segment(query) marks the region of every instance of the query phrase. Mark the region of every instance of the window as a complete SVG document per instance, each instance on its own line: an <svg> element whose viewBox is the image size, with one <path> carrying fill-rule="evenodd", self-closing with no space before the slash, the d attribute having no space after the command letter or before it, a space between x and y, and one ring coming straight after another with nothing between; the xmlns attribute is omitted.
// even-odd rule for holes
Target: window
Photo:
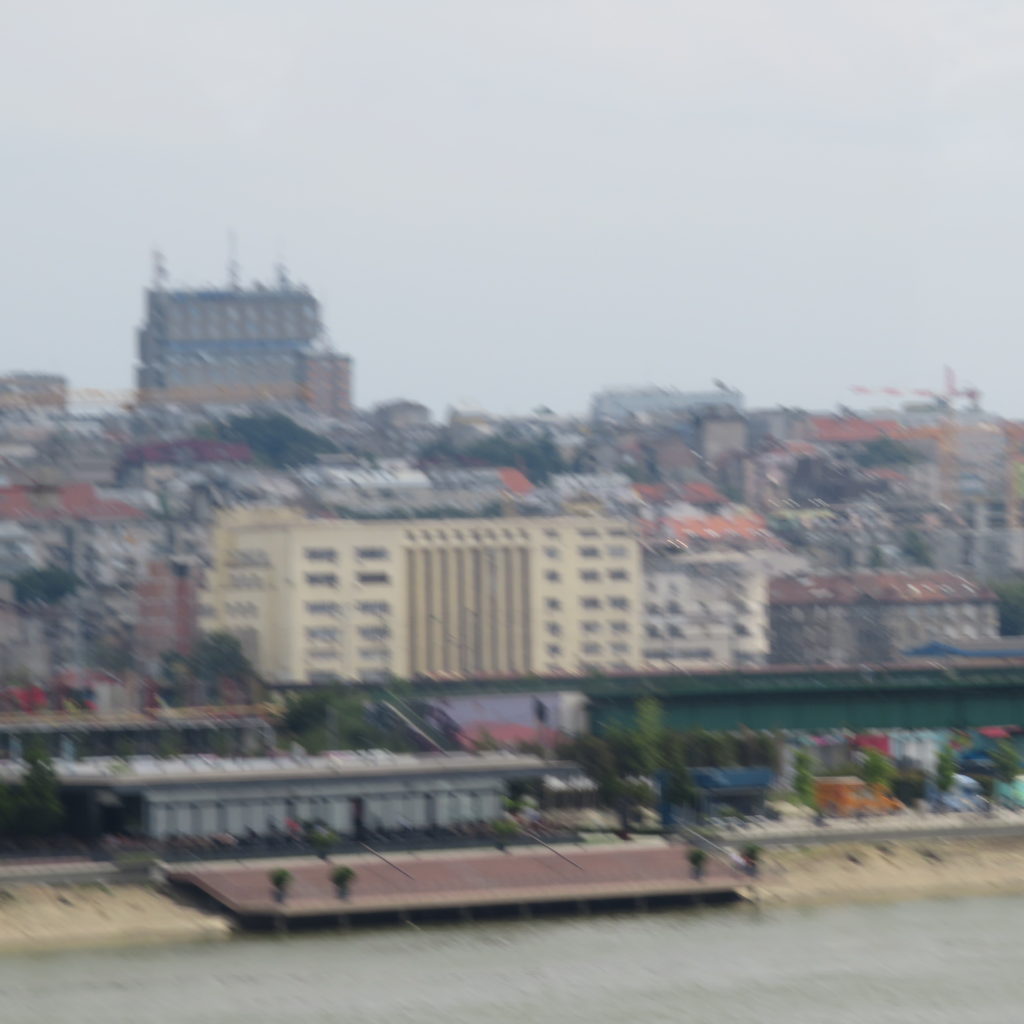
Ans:
<svg viewBox="0 0 1024 1024"><path fill-rule="evenodd" d="M598 643L585 643L582 648L584 654L591 655L597 655L601 653L603 647Z"/></svg>
<svg viewBox="0 0 1024 1024"><path fill-rule="evenodd" d="M307 560L314 561L337 562L337 553L335 549L327 548L306 548L304 553Z"/></svg>
<svg viewBox="0 0 1024 1024"><path fill-rule="evenodd" d="M389 558L389 553L387 549L376 547L368 548L356 548L356 556L362 560L385 560Z"/></svg>
<svg viewBox="0 0 1024 1024"><path fill-rule="evenodd" d="M646 633L648 637L655 638L660 638L662 634L657 626L649 625L646 628Z"/></svg>
<svg viewBox="0 0 1024 1024"><path fill-rule="evenodd" d="M228 616L239 617L244 618L258 616L258 606L252 602L228 602L225 606L225 611Z"/></svg>
<svg viewBox="0 0 1024 1024"><path fill-rule="evenodd" d="M600 631L600 623L593 621L585 621L581 623L582 631L585 633L596 633Z"/></svg>
<svg viewBox="0 0 1024 1024"><path fill-rule="evenodd" d="M549 656L556 657L562 655L562 649L560 645L554 644L548 644L547 647L547 652Z"/></svg>
<svg viewBox="0 0 1024 1024"><path fill-rule="evenodd" d="M612 632L619 633L626 633L629 629L628 623L620 620L609 623Z"/></svg>
<svg viewBox="0 0 1024 1024"><path fill-rule="evenodd" d="M677 601L669 601L666 607L667 613L677 615L682 613L682 609Z"/></svg>
<svg viewBox="0 0 1024 1024"><path fill-rule="evenodd" d="M600 573L596 571L581 571L580 576L581 580L585 582L596 582L600 580Z"/></svg>
<svg viewBox="0 0 1024 1024"><path fill-rule="evenodd" d="M554 547L545 547L544 552L545 556L549 558L556 559L560 558L561 553L559 548Z"/></svg>
<svg viewBox="0 0 1024 1024"><path fill-rule="evenodd" d="M389 660L389 651L385 648L363 648L359 650L359 656L362 660L369 661L385 661Z"/></svg>
<svg viewBox="0 0 1024 1024"><path fill-rule="evenodd" d="M550 621L546 623L546 630L549 635L554 636L560 636L562 632L561 626L557 623Z"/></svg>
<svg viewBox="0 0 1024 1024"><path fill-rule="evenodd" d="M613 528L608 530L608 535L615 537L625 537L629 535L628 530L621 528Z"/></svg>
<svg viewBox="0 0 1024 1024"><path fill-rule="evenodd" d="M310 640L326 642L336 642L338 639L338 630L328 627L311 627L306 629L306 638Z"/></svg>
<svg viewBox="0 0 1024 1024"><path fill-rule="evenodd" d="M609 607L621 610L625 610L629 608L629 599L622 597L611 597L608 601Z"/></svg>
<svg viewBox="0 0 1024 1024"><path fill-rule="evenodd" d="M336 652L332 650L312 650L307 652L307 658L314 660L336 660L337 656Z"/></svg>
<svg viewBox="0 0 1024 1024"><path fill-rule="evenodd" d="M595 558L600 557L600 548L589 546L587 547L579 547L579 553L580 557L589 558Z"/></svg>
<svg viewBox="0 0 1024 1024"><path fill-rule="evenodd" d="M596 537L600 535L598 530L591 528L583 528L578 531L579 536L584 537Z"/></svg>
<svg viewBox="0 0 1024 1024"><path fill-rule="evenodd" d="M362 602L357 605L359 612L366 614L386 614L390 613L390 606L388 602Z"/></svg>
<svg viewBox="0 0 1024 1024"><path fill-rule="evenodd" d="M559 531L552 529L545 529L544 534L546 537L550 538L559 539Z"/></svg>
<svg viewBox="0 0 1024 1024"><path fill-rule="evenodd" d="M629 576L628 572L621 570L610 570L608 574L610 580L628 580Z"/></svg>
<svg viewBox="0 0 1024 1024"><path fill-rule="evenodd" d="M560 582L561 576L559 572L555 571L547 571L545 574L545 579L550 582Z"/></svg>
<svg viewBox="0 0 1024 1024"><path fill-rule="evenodd" d="M616 654L623 654L627 653L629 649L629 644L618 642L610 644L610 650Z"/></svg>
<svg viewBox="0 0 1024 1024"><path fill-rule="evenodd" d="M622 545L612 545L607 548L608 557L620 558L628 557L628 548Z"/></svg>
<svg viewBox="0 0 1024 1024"><path fill-rule="evenodd" d="M591 609L601 608L601 604L600 600L596 598L581 598L580 603L582 608Z"/></svg>
<svg viewBox="0 0 1024 1024"><path fill-rule="evenodd" d="M369 640L378 640L390 637L390 629L385 626L363 626L358 629L360 637Z"/></svg>
<svg viewBox="0 0 1024 1024"><path fill-rule="evenodd" d="M336 574L331 573L329 574L306 574L305 579L307 584L313 586L321 586L338 587L338 578Z"/></svg>
<svg viewBox="0 0 1024 1024"><path fill-rule="evenodd" d="M340 613L340 605L335 602L310 602L305 605L307 614L328 614L335 615Z"/></svg>
<svg viewBox="0 0 1024 1024"><path fill-rule="evenodd" d="M390 582L390 578L388 574L382 573L361 573L357 575L358 583L367 585L382 584L386 584Z"/></svg>
<svg viewBox="0 0 1024 1024"><path fill-rule="evenodd" d="M684 635L681 629L677 625L671 624L667 627L667 633L669 637L678 638L682 638Z"/></svg>
<svg viewBox="0 0 1024 1024"><path fill-rule="evenodd" d="M552 610L560 610L562 606L560 599L550 598L546 599L546 605L547 609Z"/></svg>

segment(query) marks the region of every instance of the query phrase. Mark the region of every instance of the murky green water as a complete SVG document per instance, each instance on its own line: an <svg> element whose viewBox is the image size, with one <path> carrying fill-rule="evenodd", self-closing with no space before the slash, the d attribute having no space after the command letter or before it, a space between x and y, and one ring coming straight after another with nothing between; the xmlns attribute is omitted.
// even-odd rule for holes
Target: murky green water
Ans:
<svg viewBox="0 0 1024 1024"><path fill-rule="evenodd" d="M813 1024L910 1024L1011 1024L1024 1018L1024 899L994 899L758 911L748 907L665 914L444 927L241 940L229 943L3 957L0 961L0 1020L5 1024L107 1024L353 1022L434 1022L483 1024L646 1021Z"/></svg>

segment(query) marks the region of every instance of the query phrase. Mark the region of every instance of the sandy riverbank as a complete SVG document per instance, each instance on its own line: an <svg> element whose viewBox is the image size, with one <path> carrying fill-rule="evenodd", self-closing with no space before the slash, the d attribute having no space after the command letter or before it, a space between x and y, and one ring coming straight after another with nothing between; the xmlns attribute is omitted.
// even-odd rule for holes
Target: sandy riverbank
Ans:
<svg viewBox="0 0 1024 1024"><path fill-rule="evenodd" d="M0 952L119 945L136 945L142 943L226 938L231 930L227 920L182 904L150 887L138 885L107 886L100 883L72 884L48 884L18 883L0 886Z"/></svg>
<svg viewBox="0 0 1024 1024"><path fill-rule="evenodd" d="M764 851L763 871L757 885L758 896L767 904L796 904L933 898L1001 894L1024 894L1024 838L987 838L860 842Z"/></svg>

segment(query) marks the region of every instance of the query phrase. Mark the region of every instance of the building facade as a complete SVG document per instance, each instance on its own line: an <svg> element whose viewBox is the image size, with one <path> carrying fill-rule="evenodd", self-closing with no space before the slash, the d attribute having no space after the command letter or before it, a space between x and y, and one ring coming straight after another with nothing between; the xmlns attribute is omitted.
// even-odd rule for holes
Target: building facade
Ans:
<svg viewBox="0 0 1024 1024"><path fill-rule="evenodd" d="M640 546L625 521L594 517L363 521L308 517L288 509L238 509L222 514L214 531L213 564L207 575L201 608L201 626L236 634L266 680L282 682L431 677L487 677L528 673L549 674L628 670L637 666L641 585Z"/></svg>
<svg viewBox="0 0 1024 1024"><path fill-rule="evenodd" d="M700 669L764 665L769 651L768 614L768 575L759 561L748 553L724 551L693 551L679 545L666 544L648 548L644 557L643 663L650 670Z"/></svg>
<svg viewBox="0 0 1024 1024"><path fill-rule="evenodd" d="M183 405L240 404L269 400L306 406L329 415L343 415L351 409L351 360L326 348L319 301L304 287L292 284L283 275L274 286L258 284L248 289L236 285L222 289L166 289L159 278L146 293L146 319L137 334L137 384L141 402Z"/></svg>
<svg viewBox="0 0 1024 1024"><path fill-rule="evenodd" d="M829 576L804 576L771 580L770 591L771 661L778 664L853 665L887 663L898 659L903 651L948 638L974 639L998 636L998 618L995 594L987 588L952 572L868 572Z"/></svg>

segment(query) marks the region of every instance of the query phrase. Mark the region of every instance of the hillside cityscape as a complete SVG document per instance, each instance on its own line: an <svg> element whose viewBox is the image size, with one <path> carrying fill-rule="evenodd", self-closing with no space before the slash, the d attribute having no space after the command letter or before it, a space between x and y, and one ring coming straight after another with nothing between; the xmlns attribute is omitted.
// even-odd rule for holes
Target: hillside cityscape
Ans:
<svg viewBox="0 0 1024 1024"><path fill-rule="evenodd" d="M316 296L281 272L273 283L198 289L170 287L158 261L137 334L136 390L122 393L77 390L61 376L20 371L0 377L0 668L6 705L60 708L79 699L103 709L139 709L151 702L238 702L239 696L192 679L183 693L183 666L215 638L230 637L266 684L744 670L771 665L861 666L920 659L1024 655L1024 521L1024 423L987 413L977 389L959 386L950 369L935 392L859 391L857 409L747 408L742 393L720 382L609 389L593 396L587 416L569 418L542 407L515 417L453 407L438 419L411 395L361 410L354 399L354 359L331 348Z"/></svg>

